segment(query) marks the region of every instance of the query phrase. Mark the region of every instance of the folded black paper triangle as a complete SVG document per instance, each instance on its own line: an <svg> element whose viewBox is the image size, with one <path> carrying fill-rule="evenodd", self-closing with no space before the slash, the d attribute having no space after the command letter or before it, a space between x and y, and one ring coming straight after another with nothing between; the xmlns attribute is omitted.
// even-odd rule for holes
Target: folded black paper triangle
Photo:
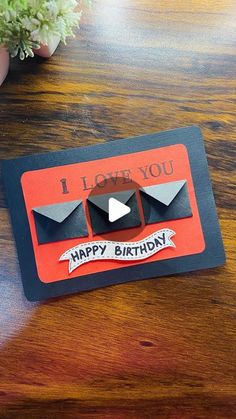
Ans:
<svg viewBox="0 0 236 419"><path fill-rule="evenodd" d="M100 209L107 213L109 213L109 200L110 198L114 198L123 203L123 204L127 204L131 197L135 194L135 190L130 190L126 191L121 191L107 194L97 195L93 195L89 196L87 200L93 204Z"/></svg>
<svg viewBox="0 0 236 419"><path fill-rule="evenodd" d="M136 190L128 190L126 191L122 191L99 195L92 195L88 197L87 201L89 209L92 228L94 235L99 234L113 232L111 231L123 230L129 228L136 227L140 225L141 221L136 198ZM126 205L130 206L131 212L116 221L111 223L108 216L109 212L109 198L114 198Z"/></svg>
<svg viewBox="0 0 236 419"><path fill-rule="evenodd" d="M76 201L72 201L54 204L33 208L33 211L38 241L39 244L43 244L68 239L79 237L84 237L88 236L86 221L83 207L81 199Z"/></svg>
<svg viewBox="0 0 236 419"><path fill-rule="evenodd" d="M180 180L178 181L170 182L153 185L148 187L144 187L140 189L141 195L141 199L144 213L145 223L149 224L171 220L173 220L190 217L192 216L192 210L190 204L186 180Z"/></svg>
<svg viewBox="0 0 236 419"><path fill-rule="evenodd" d="M178 180L180 181L169 182L141 188L141 191L145 192L148 195L152 197L167 206L171 205L170 204L174 199L186 183L186 180Z"/></svg>
<svg viewBox="0 0 236 419"><path fill-rule="evenodd" d="M72 201L54 204L33 208L34 212L39 214L59 223L63 222L82 202L81 200L76 200L78 201Z"/></svg>

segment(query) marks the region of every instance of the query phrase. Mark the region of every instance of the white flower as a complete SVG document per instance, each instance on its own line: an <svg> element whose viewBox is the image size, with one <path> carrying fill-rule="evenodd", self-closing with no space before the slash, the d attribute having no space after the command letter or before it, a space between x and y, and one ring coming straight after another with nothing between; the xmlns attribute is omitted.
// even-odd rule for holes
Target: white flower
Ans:
<svg viewBox="0 0 236 419"><path fill-rule="evenodd" d="M56 34L61 37L61 41L65 42L67 36L72 36L74 28L79 26L81 16L81 12L77 12L75 9L78 4L78 0L0 0L0 44L4 44L9 50L12 56L19 54L21 59L29 56L33 56L33 49L39 48L40 44L47 45L52 35Z"/></svg>

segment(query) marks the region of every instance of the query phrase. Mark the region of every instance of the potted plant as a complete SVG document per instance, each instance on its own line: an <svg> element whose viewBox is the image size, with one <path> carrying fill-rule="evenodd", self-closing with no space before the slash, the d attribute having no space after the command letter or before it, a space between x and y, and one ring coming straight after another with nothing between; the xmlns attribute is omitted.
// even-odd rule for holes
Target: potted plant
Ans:
<svg viewBox="0 0 236 419"><path fill-rule="evenodd" d="M74 29L79 26L81 15L81 10L78 10L78 0L0 0L0 86L6 76L9 65L9 56L14 57L19 56L21 60L28 57L32 57L36 54L45 57L50 57L54 52L60 42L66 43L66 37L74 35Z"/></svg>
<svg viewBox="0 0 236 419"><path fill-rule="evenodd" d="M9 53L5 47L4 46L0 46L0 86L5 79L7 75L9 67L9 61L10 61L9 57Z"/></svg>

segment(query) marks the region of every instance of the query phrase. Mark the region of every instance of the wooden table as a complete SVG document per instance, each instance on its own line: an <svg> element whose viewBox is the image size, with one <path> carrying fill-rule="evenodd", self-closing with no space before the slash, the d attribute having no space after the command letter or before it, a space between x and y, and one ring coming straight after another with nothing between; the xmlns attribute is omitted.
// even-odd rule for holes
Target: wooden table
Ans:
<svg viewBox="0 0 236 419"><path fill-rule="evenodd" d="M67 47L62 45L50 60L36 59L20 62L12 62L10 74L0 91L0 158L8 158L46 151L51 151L195 124L201 127L205 137L211 175L228 261L225 267L178 276L121 285L38 304L29 303L24 299L15 248L5 202L1 191L0 206L0 417L21 419L68 418L113 418L117 419L150 418L188 419L197 418L236 418L235 324L236 280L234 227L235 223L234 202L236 118L236 26L235 19L236 5L234 0L178 0L174 1L136 0L97 0L92 9L85 12L80 31L75 39L69 41Z"/></svg>

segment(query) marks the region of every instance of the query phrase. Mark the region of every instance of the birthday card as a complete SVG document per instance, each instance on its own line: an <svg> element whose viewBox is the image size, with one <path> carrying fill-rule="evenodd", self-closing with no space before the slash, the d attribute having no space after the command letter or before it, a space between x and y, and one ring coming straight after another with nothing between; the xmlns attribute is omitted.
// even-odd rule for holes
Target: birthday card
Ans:
<svg viewBox="0 0 236 419"><path fill-rule="evenodd" d="M34 301L115 284L219 266L224 263L225 257L208 170L203 141L200 130L196 127L189 127L170 131L110 142L104 144L24 157L3 162L3 174L6 193L19 259L25 293L29 300Z"/></svg>

